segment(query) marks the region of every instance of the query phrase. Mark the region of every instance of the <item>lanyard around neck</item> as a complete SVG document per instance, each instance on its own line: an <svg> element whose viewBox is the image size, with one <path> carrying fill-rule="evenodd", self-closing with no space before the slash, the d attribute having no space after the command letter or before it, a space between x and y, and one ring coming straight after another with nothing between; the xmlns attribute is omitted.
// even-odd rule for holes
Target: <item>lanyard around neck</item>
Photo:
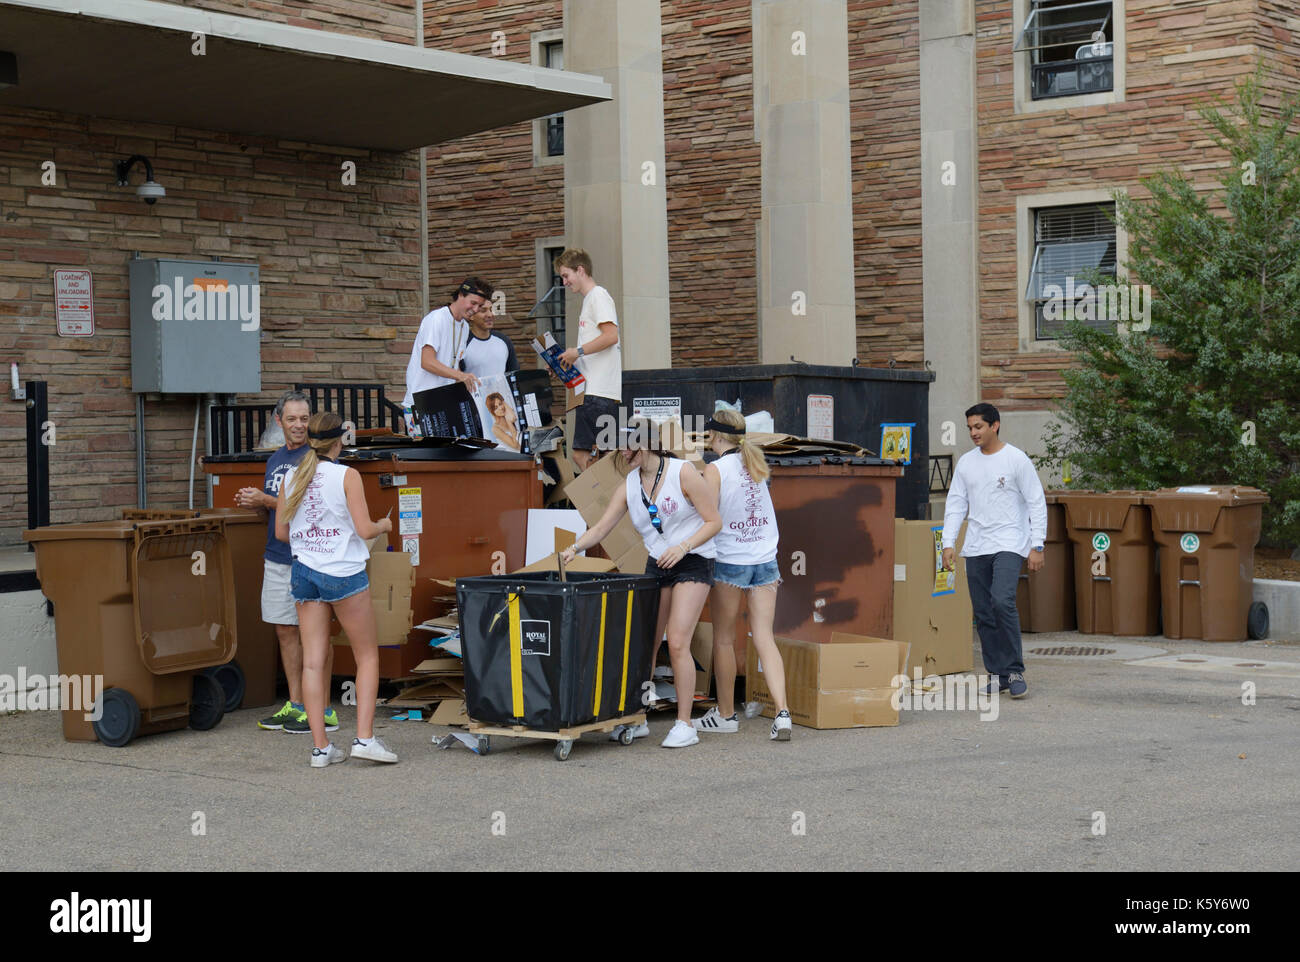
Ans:
<svg viewBox="0 0 1300 962"><path fill-rule="evenodd" d="M659 463L654 482L652 483L651 494L655 493L663 472L665 458L661 454L659 457ZM651 499L646 496L643 484L639 484L639 488L644 506L648 511L651 505ZM640 474L638 468L638 475Z"/></svg>

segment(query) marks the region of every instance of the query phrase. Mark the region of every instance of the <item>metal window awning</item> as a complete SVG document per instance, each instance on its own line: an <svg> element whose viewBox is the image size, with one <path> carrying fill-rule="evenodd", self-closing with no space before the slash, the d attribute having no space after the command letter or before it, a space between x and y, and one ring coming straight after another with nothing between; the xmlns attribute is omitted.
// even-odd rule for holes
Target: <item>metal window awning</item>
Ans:
<svg viewBox="0 0 1300 962"><path fill-rule="evenodd" d="M479 57L216 13L150 0L0 0L0 51L16 54L16 85L0 86L0 108L15 106L125 120L260 135L317 144L403 151L608 100L612 89L602 78L485 57ZM206 55L192 54L194 32L204 34Z"/></svg>
<svg viewBox="0 0 1300 962"><path fill-rule="evenodd" d="M1085 0L1085 2L1049 6L1034 6L1023 25L1013 51L1034 51L1062 45L1073 46L1102 41L1098 39L1111 24L1113 13L1113 0Z"/></svg>

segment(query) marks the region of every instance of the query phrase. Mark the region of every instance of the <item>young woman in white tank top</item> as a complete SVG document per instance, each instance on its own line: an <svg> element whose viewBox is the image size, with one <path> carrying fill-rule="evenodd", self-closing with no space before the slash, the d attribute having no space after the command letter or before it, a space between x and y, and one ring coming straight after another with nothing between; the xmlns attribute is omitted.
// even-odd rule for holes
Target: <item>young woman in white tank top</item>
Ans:
<svg viewBox="0 0 1300 962"><path fill-rule="evenodd" d="M663 747L684 747L698 743L698 735L690 722L694 695L695 667L689 646L712 583L713 539L720 527L715 495L694 465L650 448L654 431L647 423L631 420L623 444L623 456L632 468L624 485L616 488L603 517L563 553L566 563L607 536L624 514L629 514L649 553L646 572L658 576L662 586L653 665L666 627L677 697L678 719L662 743ZM633 738L649 735L647 724L633 729Z"/></svg>
<svg viewBox="0 0 1300 962"><path fill-rule="evenodd" d="M747 596L749 628L776 711L770 734L772 740L789 741L793 729L786 699L784 666L774 640L773 625L780 574L777 559L779 537L773 505L766 483L769 472L763 452L745 438L744 419L738 412L722 409L707 423L710 448L721 456L705 467L705 477L719 501L722 528L715 539L717 555L710 607L713 623L713 666L717 687L717 706L693 723L700 732L728 733L739 731L734 701L737 660L734 646L742 593Z"/></svg>
<svg viewBox="0 0 1300 962"><path fill-rule="evenodd" d="M398 757L373 735L373 721L378 685L378 658L376 630L366 571L369 553L364 540L392 531L391 518L371 522L360 476L356 470L336 463L343 447L341 418L335 412L322 412L310 417L308 432L309 449L286 476L277 496L276 538L289 544L294 557L290 588L297 606L303 656L302 686L305 707L314 743L310 764L318 769L349 758L326 737L324 716L331 680L325 669L331 608L346 632L356 660L357 735L352 744L351 757L394 763Z"/></svg>

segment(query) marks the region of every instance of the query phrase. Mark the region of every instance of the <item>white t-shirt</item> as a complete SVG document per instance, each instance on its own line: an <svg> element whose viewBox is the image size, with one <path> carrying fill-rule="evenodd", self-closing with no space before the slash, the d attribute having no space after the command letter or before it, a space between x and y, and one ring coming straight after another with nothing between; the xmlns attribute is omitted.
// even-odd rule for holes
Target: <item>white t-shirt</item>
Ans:
<svg viewBox="0 0 1300 962"><path fill-rule="evenodd" d="M713 464L719 471L721 482L719 504L722 526L715 538L718 562L737 565L755 565L768 563L776 559L779 537L774 508L767 485L752 480L739 453L733 453L720 458Z"/></svg>
<svg viewBox="0 0 1300 962"><path fill-rule="evenodd" d="M455 383L452 379L433 374L423 368L421 363L423 347L433 346L440 362L454 369L467 349L472 336L468 322L464 320L456 322L448 305L429 313L423 318L413 347L406 374L406 392L403 402L403 406L412 406L414 402L414 393Z"/></svg>
<svg viewBox="0 0 1300 962"><path fill-rule="evenodd" d="M318 572L336 577L349 577L364 570L369 559L369 552L364 541L357 534L347 505L344 484L347 466L321 460L297 510L289 521L290 538L289 547L295 560ZM292 491L293 478L298 469L296 465L286 475L283 484Z"/></svg>
<svg viewBox="0 0 1300 962"><path fill-rule="evenodd" d="M628 512L651 558L659 559L665 551L689 538L703 523L701 516L685 495L680 484L680 474L687 462L676 458L664 458L663 475L654 503L663 531L662 535L655 529L643 499L644 490L641 486L641 473L639 469L631 471L625 479ZM694 547L690 553L706 558L714 558L716 554L715 539L711 538L701 545Z"/></svg>
<svg viewBox="0 0 1300 962"><path fill-rule="evenodd" d="M502 337L490 335L486 338L481 338L471 335L464 356L467 371L480 378L506 373L510 352L508 344Z"/></svg>
<svg viewBox="0 0 1300 962"><path fill-rule="evenodd" d="M586 380L585 393L621 401L621 342L597 353L580 357L576 365ZM618 323L614 301L606 289L597 284L584 298L578 324L578 346L584 346L602 333L599 328L600 323Z"/></svg>
<svg viewBox="0 0 1300 962"><path fill-rule="evenodd" d="M1046 536L1047 518L1043 488L1031 461L1023 451L1008 443L993 455L986 455L977 448L966 453L958 461L946 502L942 544L946 548L955 545L963 520L968 518L969 526L962 551L963 558L1009 551L1027 557L1032 547L1042 545Z"/></svg>

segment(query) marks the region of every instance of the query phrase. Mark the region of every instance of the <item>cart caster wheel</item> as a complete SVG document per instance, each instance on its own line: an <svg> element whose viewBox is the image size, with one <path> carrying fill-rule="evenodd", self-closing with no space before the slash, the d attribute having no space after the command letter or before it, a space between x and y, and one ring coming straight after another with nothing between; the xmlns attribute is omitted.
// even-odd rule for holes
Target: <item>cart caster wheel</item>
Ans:
<svg viewBox="0 0 1300 962"><path fill-rule="evenodd" d="M1269 611L1265 602L1253 602L1250 606L1248 614L1248 637L1253 640L1259 640L1268 638L1270 624Z"/></svg>
<svg viewBox="0 0 1300 962"><path fill-rule="evenodd" d="M571 752L573 744L572 740L558 740L554 750L554 757L559 761L563 761L567 759Z"/></svg>
<svg viewBox="0 0 1300 962"><path fill-rule="evenodd" d="M481 735L477 739L478 753L481 755L485 755L489 754L491 749L489 736Z"/></svg>
<svg viewBox="0 0 1300 962"><path fill-rule="evenodd" d="M619 741L621 745L628 746L632 744L634 740L634 729L630 726L624 726L619 734Z"/></svg>
<svg viewBox="0 0 1300 962"><path fill-rule="evenodd" d="M100 742L111 747L123 747L133 740L137 734L141 723L141 713L136 700L125 688L111 688L104 691L97 707L101 717L92 723L92 729Z"/></svg>
<svg viewBox="0 0 1300 962"><path fill-rule="evenodd" d="M206 731L215 727L223 719L226 694L220 683L210 675L199 672L194 675L190 711L190 727L199 731Z"/></svg>
<svg viewBox="0 0 1300 962"><path fill-rule="evenodd" d="M217 680L222 687L225 695L224 712L229 713L236 711L241 707L246 688L246 679L242 668L235 659L228 663L203 669L203 673L210 675Z"/></svg>

